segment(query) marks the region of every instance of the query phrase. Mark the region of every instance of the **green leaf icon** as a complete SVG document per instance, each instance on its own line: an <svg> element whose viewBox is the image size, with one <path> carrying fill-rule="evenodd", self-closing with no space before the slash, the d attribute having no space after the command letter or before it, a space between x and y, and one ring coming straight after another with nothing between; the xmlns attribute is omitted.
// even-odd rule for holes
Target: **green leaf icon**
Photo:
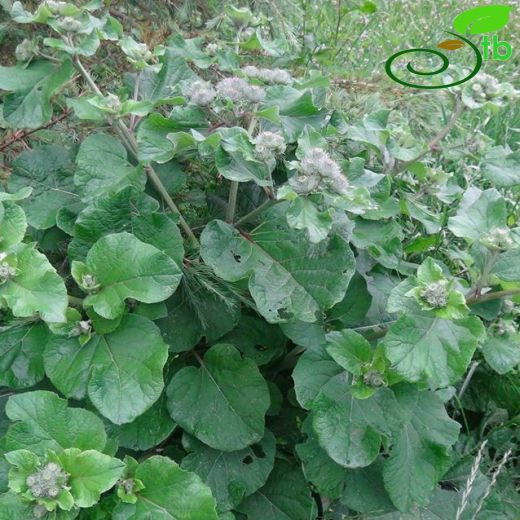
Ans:
<svg viewBox="0 0 520 520"><path fill-rule="evenodd" d="M480 6L464 11L454 18L453 25L455 31L460 34L479 34L487 32L492 32L498 30L507 24L511 7L504 5L490 5L486 6Z"/></svg>

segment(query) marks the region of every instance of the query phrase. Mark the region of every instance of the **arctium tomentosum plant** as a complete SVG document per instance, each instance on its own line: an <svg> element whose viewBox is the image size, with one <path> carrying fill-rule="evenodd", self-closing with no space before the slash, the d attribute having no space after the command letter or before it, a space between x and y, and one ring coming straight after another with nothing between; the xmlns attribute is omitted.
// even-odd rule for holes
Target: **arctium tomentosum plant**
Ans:
<svg viewBox="0 0 520 520"><path fill-rule="evenodd" d="M220 520L372 518L517 519L517 442L520 291L519 152L511 137L516 90L497 73L430 97L396 98L393 89L378 85L379 94L339 89L330 49L311 44L309 9L353 23L388 13L371 2L307 3L299 10L278 7L194 6L197 15L185 21L177 10L175 31L149 31L167 19L171 3L148 3L162 12L148 22L132 2L47 2L10 2L6 37L13 45L0 70L3 169L0 190L0 519L18 520L149 519ZM181 33L192 22L199 36L186 38ZM273 17L279 8L292 14L291 22ZM342 42L342 23L329 41Z"/></svg>

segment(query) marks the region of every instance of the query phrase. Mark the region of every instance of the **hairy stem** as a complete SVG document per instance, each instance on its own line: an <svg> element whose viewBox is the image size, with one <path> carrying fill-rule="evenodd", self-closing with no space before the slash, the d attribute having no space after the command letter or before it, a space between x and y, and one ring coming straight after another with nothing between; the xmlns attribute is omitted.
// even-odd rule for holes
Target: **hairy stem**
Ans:
<svg viewBox="0 0 520 520"><path fill-rule="evenodd" d="M231 181L230 189L229 193L228 204L226 214L226 222L233 223L236 208L239 184L238 181ZM252 115L248 129L248 133L251 137L256 127L257 122L257 118L253 115Z"/></svg>
<svg viewBox="0 0 520 520"><path fill-rule="evenodd" d="M169 209L178 215L179 219L179 224L185 233L195 246L198 246L198 240L185 220L177 206L167 191L162 182L151 165L147 165L145 170L151 183L164 200ZM135 159L138 160L138 148L137 143L133 134L124 123L124 122L118 119L112 123L122 139L125 146ZM84 66L77 55L74 59L74 63L87 83L94 92L99 95L103 95L90 74Z"/></svg>

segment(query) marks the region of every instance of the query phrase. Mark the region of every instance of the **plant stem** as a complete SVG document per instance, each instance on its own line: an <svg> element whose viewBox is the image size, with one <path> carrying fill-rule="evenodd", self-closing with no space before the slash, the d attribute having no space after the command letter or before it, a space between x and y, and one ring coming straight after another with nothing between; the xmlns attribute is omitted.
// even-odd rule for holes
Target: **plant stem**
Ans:
<svg viewBox="0 0 520 520"><path fill-rule="evenodd" d="M228 200L228 204L226 214L226 222L233 223L236 208L239 184L238 181L231 181L231 182ZM248 133L251 137L257 124L257 118L252 115L248 129ZM256 107L252 109L254 113ZM272 179L271 182L272 185Z"/></svg>
<svg viewBox="0 0 520 520"><path fill-rule="evenodd" d="M261 204L256 208L249 213L239 219L234 225L238 227L250 221L263 211L269 207L281 202L281 200L271 199L267 199Z"/></svg>
<svg viewBox="0 0 520 520"><path fill-rule="evenodd" d="M472 305L477 303L481 303L509 296L512 296L520 294L520 288L516 288L514 289L506 290L491 292L481 295L477 297L473 296L466 299L466 305Z"/></svg>
<svg viewBox="0 0 520 520"><path fill-rule="evenodd" d="M469 385L470 382L476 370L480 363L478 361L474 361L471 366L462 385L460 390L458 394L458 398L460 399Z"/></svg>
<svg viewBox="0 0 520 520"><path fill-rule="evenodd" d="M179 224L185 233L195 246L198 246L198 240L189 226L183 217L180 211L151 165L147 165L145 170L152 184L156 190L161 196L170 210L177 214L179 218ZM124 123L119 119L112 123L123 141L125 146L135 159L139 161L138 154L138 145L132 133ZM98 95L103 95L88 71L86 70L78 56L74 56L74 62L83 77L92 90Z"/></svg>
<svg viewBox="0 0 520 520"><path fill-rule="evenodd" d="M396 174L406 170L408 166L420 160L433 150L434 150L439 143L447 136L454 127L456 123L465 109L465 107L461 100L458 97L455 102L455 106L449 121L434 137L423 151L413 159L402 163L393 173Z"/></svg>

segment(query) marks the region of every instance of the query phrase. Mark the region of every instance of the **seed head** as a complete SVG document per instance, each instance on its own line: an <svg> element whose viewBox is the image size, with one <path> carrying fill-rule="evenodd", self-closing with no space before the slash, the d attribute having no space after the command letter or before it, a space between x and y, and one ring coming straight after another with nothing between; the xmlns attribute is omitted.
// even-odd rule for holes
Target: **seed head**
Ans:
<svg viewBox="0 0 520 520"><path fill-rule="evenodd" d="M206 106L210 104L216 96L216 91L209 82L200 80L193 82L189 88L188 95L190 102L196 105L202 106Z"/></svg>

